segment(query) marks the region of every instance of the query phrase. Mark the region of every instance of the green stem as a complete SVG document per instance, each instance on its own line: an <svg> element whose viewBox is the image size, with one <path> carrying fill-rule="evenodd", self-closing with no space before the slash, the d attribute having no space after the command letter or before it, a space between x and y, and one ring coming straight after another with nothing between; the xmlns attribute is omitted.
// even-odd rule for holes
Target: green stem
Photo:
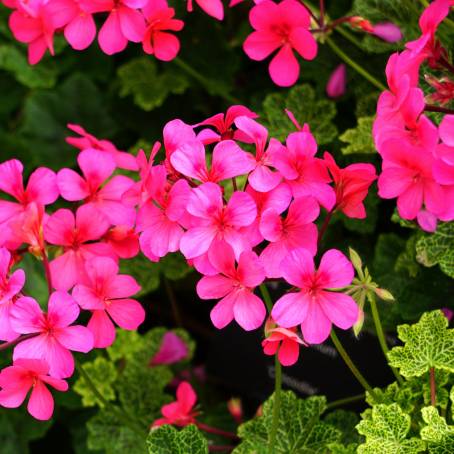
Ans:
<svg viewBox="0 0 454 454"><path fill-rule="evenodd" d="M114 413L119 420L127 427L142 437L145 437L145 432L137 426L119 409L110 402L105 399L81 364L76 363L76 368L79 373L83 378L93 393L100 402L113 413Z"/></svg>
<svg viewBox="0 0 454 454"><path fill-rule="evenodd" d="M361 394L348 397L336 400L327 404L327 410L331 410L335 408L343 406L347 404L359 401L364 399L366 394L362 393Z"/></svg>
<svg viewBox="0 0 454 454"><path fill-rule="evenodd" d="M337 55L346 63L354 69L367 80L373 85L383 92L387 88L379 81L361 66L351 59L343 50L339 48L331 38L326 37L326 42Z"/></svg>
<svg viewBox="0 0 454 454"><path fill-rule="evenodd" d="M372 388L367 381L359 371L342 345L335 332L333 328L331 331L331 339L337 350L348 367L357 380L376 402L380 401Z"/></svg>
<svg viewBox="0 0 454 454"><path fill-rule="evenodd" d="M219 96L223 97L227 102L234 104L240 104L241 101L228 93L226 93L222 90L219 90L213 82L205 77L182 59L177 57L171 61L177 65L183 70L195 79L202 85L206 88L208 92L214 93Z"/></svg>
<svg viewBox="0 0 454 454"><path fill-rule="evenodd" d="M434 367L429 368L430 382L430 393L431 405L435 407L436 405L436 388L435 371Z"/></svg>
<svg viewBox="0 0 454 454"><path fill-rule="evenodd" d="M356 37L355 35L348 30L343 26L342 25L339 27L337 27L333 30L337 32L354 45L359 49L364 52L364 49L361 43Z"/></svg>
<svg viewBox="0 0 454 454"><path fill-rule="evenodd" d="M378 310L375 295L371 293L368 298L370 303L372 314L373 319L377 335L381 348L386 360L388 360L388 352L389 350L386 341ZM396 369L394 367L390 366L391 369L399 384L401 385L403 384L403 380Z"/></svg>
<svg viewBox="0 0 454 454"><path fill-rule="evenodd" d="M279 425L280 409L280 397L282 385L282 367L278 359L278 355L276 353L275 358L275 384L274 397L273 414L272 423L269 440L269 453L273 454L276 443L277 430Z"/></svg>
<svg viewBox="0 0 454 454"><path fill-rule="evenodd" d="M266 286L266 284L262 283L259 287L260 291L267 308L270 315L273 307L273 304L270 295Z"/></svg>

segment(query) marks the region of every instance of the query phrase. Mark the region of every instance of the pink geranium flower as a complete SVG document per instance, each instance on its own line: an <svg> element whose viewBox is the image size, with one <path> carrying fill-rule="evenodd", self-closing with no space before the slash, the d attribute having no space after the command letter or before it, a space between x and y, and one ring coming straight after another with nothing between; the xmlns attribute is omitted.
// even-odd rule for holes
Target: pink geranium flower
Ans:
<svg viewBox="0 0 454 454"><path fill-rule="evenodd" d="M139 243L139 236L134 229L126 226L115 226L108 231L103 237L103 241L110 245L115 254L120 258L125 259L129 259L137 256L140 250Z"/></svg>
<svg viewBox="0 0 454 454"><path fill-rule="evenodd" d="M140 238L140 247L144 254L152 260L156 257L163 257L170 252L176 252L180 246L180 241L184 231L179 222L186 212L186 207L190 194L190 188L186 180L178 180L172 187L167 186L165 170L163 166L159 166L162 170L158 178L152 179L150 193L152 199L139 209L136 230L141 233Z"/></svg>
<svg viewBox="0 0 454 454"><path fill-rule="evenodd" d="M71 169L65 168L59 171L57 175L57 181L60 192L64 199L72 202L83 200L88 205L98 210L114 225L122 225L133 226L135 219L135 210L131 207L125 205L122 201L122 196L128 189L134 185L134 181L126 176L118 175L107 181L112 175L116 167L113 157L103 152L92 149L88 149L81 152L77 159L79 166L82 171L83 177Z"/></svg>
<svg viewBox="0 0 454 454"><path fill-rule="evenodd" d="M272 137L267 147L268 132L266 128L261 125L251 118L246 116L240 116L235 120L235 124L241 132L255 144L256 149L255 164L253 170L248 177L248 181L252 188L258 191L267 192L275 188L280 182L282 177L278 172L271 170L273 153L277 150L284 148L280 142Z"/></svg>
<svg viewBox="0 0 454 454"><path fill-rule="evenodd" d="M438 145L435 151L435 158L433 169L433 174L436 181L441 184L448 185L454 185L454 115L445 115L439 126L439 133L442 143Z"/></svg>
<svg viewBox="0 0 454 454"><path fill-rule="evenodd" d="M86 261L97 256L107 256L116 258L109 244L97 242L107 231L110 225L108 221L99 211L88 205L78 208L76 216L68 209L59 209L50 216L44 228L44 237L48 243L62 247L64 252L49 263L54 287L59 290L68 290L78 283L83 281L86 277L85 266Z"/></svg>
<svg viewBox="0 0 454 454"><path fill-rule="evenodd" d="M19 161L14 159L0 163L0 190L14 198L16 202L0 200L0 224L13 218L24 211L29 204L33 202L43 206L51 204L55 202L60 194L57 186L55 173L49 169L41 167L34 171L30 176L27 184L25 188L23 182L23 164Z"/></svg>
<svg viewBox="0 0 454 454"><path fill-rule="evenodd" d="M197 397L193 388L188 382L181 382L178 387L176 393L177 401L164 405L161 410L163 417L154 421L153 426L154 427L160 426L164 424L170 424L182 427L195 423L195 417L199 414L193 409L197 400Z"/></svg>
<svg viewBox="0 0 454 454"><path fill-rule="evenodd" d="M317 150L317 144L306 124L301 132L291 133L288 137L286 143L287 147L276 149L273 155L273 164L287 181L291 186L294 197L309 196L313 197L324 207L330 212L335 203L336 197L334 190L329 184L331 180L324 161L315 157Z"/></svg>
<svg viewBox="0 0 454 454"><path fill-rule="evenodd" d="M279 213L275 209L271 208L262 213L260 224L260 231L264 238L270 242L263 251L260 256L266 272L267 277L272 278L282 277L282 271L281 262L293 249L304 248L314 256L317 250L317 240L318 234L316 225L312 222L318 218L320 211L319 205L313 197L301 197L293 201L288 210L286 218L282 219Z"/></svg>
<svg viewBox="0 0 454 454"><path fill-rule="evenodd" d="M284 366L289 366L293 365L297 362L299 355L299 349L301 345L306 345L302 339L296 334L296 328L289 329L280 327L276 327L269 330L266 338L262 342L263 352L267 355L275 355L277 352L279 362Z"/></svg>
<svg viewBox="0 0 454 454"><path fill-rule="evenodd" d="M283 295L275 304L271 314L273 318L281 327L290 328L300 324L305 341L311 344L322 343L330 334L332 323L342 329L349 329L357 321L359 314L358 307L352 297L333 290L351 284L354 276L353 264L339 251L334 249L329 250L322 256L319 268L315 269L312 255L304 249L299 249L291 252L283 261L281 265L284 279L292 285L300 289L298 293L292 292Z"/></svg>
<svg viewBox="0 0 454 454"><path fill-rule="evenodd" d="M30 398L27 407L28 412L35 418L39 420L47 420L52 417L54 406L53 398L46 385L48 385L59 391L68 391L68 384L63 380L49 376L49 366L45 361L37 359L27 359L19 358L15 360L13 365L5 368L0 373L0 405L7 408L17 408L23 403L31 388Z"/></svg>
<svg viewBox="0 0 454 454"><path fill-rule="evenodd" d="M260 61L266 58L272 53L279 49L278 53L272 58L269 68L271 78L278 86L291 86L298 80L300 68L293 51L298 52L306 60L313 60L317 53L317 43L309 31L310 23L310 16L306 8L296 0L284 0L277 4L270 0L264 0L251 9L249 17L251 25L255 30L246 40L243 47L245 52L251 59Z"/></svg>
<svg viewBox="0 0 454 454"><path fill-rule="evenodd" d="M241 105L233 105L227 109L226 114L220 113L215 115L193 126L195 127L204 126L212 126L218 131L216 132L211 129L204 129L198 133L197 138L205 144L208 144L230 139L248 142L247 138L241 131L233 129L234 122L238 117L243 116L251 118L256 118L259 116L254 112L253 112L246 107Z"/></svg>
<svg viewBox="0 0 454 454"><path fill-rule="evenodd" d="M245 152L232 140L225 140L215 145L212 157L211 168L208 168L206 161L206 152L203 144L200 140L195 140L181 145L170 157L170 161L174 169L186 176L202 182L214 182L214 183L248 173L254 166L251 156Z"/></svg>
<svg viewBox="0 0 454 454"><path fill-rule="evenodd" d="M128 298L140 291L140 287L132 276L118 274L119 270L118 266L111 258L99 257L92 260L86 264L87 278L83 284L77 284L71 293L81 308L92 311L92 316L87 327L93 334L94 348L105 348L111 345L115 339L115 328L112 320L122 328L128 330L136 330L145 318L145 312L140 303L134 299Z"/></svg>
<svg viewBox="0 0 454 454"><path fill-rule="evenodd" d="M251 225L257 216L257 208L251 196L244 192L238 191L234 192L226 206L224 206L221 189L217 184L209 182L201 185L197 188L193 189L188 201L187 210L194 218L191 227L186 231L181 239L180 248L184 256L189 259L197 257L207 252L214 241L224 240L234 249L236 257L251 246L248 239L238 229Z"/></svg>
<svg viewBox="0 0 454 454"><path fill-rule="evenodd" d="M101 48L106 54L111 55L123 51L126 47L129 41L138 43L142 41L145 33L145 20L139 9L147 6L148 0L82 0L88 11L92 13L101 12L109 12L108 16L100 30L98 36L98 41Z"/></svg>
<svg viewBox="0 0 454 454"><path fill-rule="evenodd" d="M23 287L25 282L25 272L21 269L19 269L10 274L11 260L11 254L6 248L0 248L0 339L6 341L10 341L18 337L18 333L13 330L11 326L11 310L13 306L15 297L19 294Z"/></svg>
<svg viewBox="0 0 454 454"><path fill-rule="evenodd" d="M47 314L43 313L38 303L32 297L21 297L15 304L11 312L11 320L13 329L21 334L36 334L36 336L22 341L14 348L13 359L26 358L40 359L46 361L49 366L49 375L58 378L66 378L71 376L74 370L74 359L70 351L76 351L86 353L93 348L93 337L91 333L86 327L79 325L70 325L78 318L80 310L76 302L68 293L57 291L52 293L49 299Z"/></svg>
<svg viewBox="0 0 454 454"><path fill-rule="evenodd" d="M223 5L221 0L195 0L201 9L209 15L219 20L223 20L224 16L224 10ZM187 10L192 13L193 10L193 0L187 0Z"/></svg>
<svg viewBox="0 0 454 454"><path fill-rule="evenodd" d="M67 124L67 127L72 131L81 136L82 137L67 137L66 142L82 151L86 149L93 149L102 151L110 154L114 158L116 166L121 169L130 170L138 170L138 168L135 156L127 152L118 150L112 142L104 139L99 139L86 131L80 125L72 124Z"/></svg>
<svg viewBox="0 0 454 454"><path fill-rule="evenodd" d="M176 57L180 49L180 43L177 37L167 31L178 31L182 30L184 26L184 22L173 18L175 14L174 8L169 8L166 0L151 0L142 10L147 23L146 29L142 43L144 52L148 54L153 55L158 59L164 61L170 61Z"/></svg>
<svg viewBox="0 0 454 454"><path fill-rule="evenodd" d="M209 255L209 260L219 274L212 276L205 276L197 283L197 293L201 299L221 299L211 311L211 319L215 327L219 329L224 328L234 319L244 329L248 331L258 328L262 324L266 314L265 306L262 300L254 294L254 288L261 284L265 278L264 269L257 256L254 252L244 252L240 255L237 268L235 265L235 256L231 247L225 243L221 243Z"/></svg>
<svg viewBox="0 0 454 454"><path fill-rule="evenodd" d="M150 363L151 366L154 366L162 364L173 364L183 360L187 358L189 351L188 347L186 344L178 335L171 331L167 331L164 335L162 339L160 347L158 351L153 357Z"/></svg>
<svg viewBox="0 0 454 454"><path fill-rule="evenodd" d="M337 165L331 154L324 152L324 159L330 172L334 182L334 187L336 194L336 203L334 209L342 211L347 217L362 219L366 218L366 211L363 202L367 195L369 187L373 182L377 178L375 168L372 164L352 164L342 169Z"/></svg>

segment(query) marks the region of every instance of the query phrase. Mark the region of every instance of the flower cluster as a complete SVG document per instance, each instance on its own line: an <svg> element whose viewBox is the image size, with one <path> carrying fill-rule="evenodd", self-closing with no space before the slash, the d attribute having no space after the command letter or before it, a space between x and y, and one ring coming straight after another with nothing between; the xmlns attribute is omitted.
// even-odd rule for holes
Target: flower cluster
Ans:
<svg viewBox="0 0 454 454"><path fill-rule="evenodd" d="M388 199L397 198L397 207L399 215L406 220L416 220L422 229L431 232L436 230L437 220L450 221L454 219L454 115L445 115L437 126L424 112L445 112L442 107L427 104L423 90L419 85L419 73L423 64L427 63L433 70L452 73L454 69L447 60L447 52L436 38L436 31L438 26L448 14L454 4L453 0L436 0L427 7L420 19L421 36L417 40L407 43L404 52L393 54L388 61L386 72L389 89L381 94L377 108L377 117L374 124L373 133L376 146L383 160L382 171L378 183L380 197ZM454 98L454 91L442 92L429 95L429 99L436 100L442 105ZM429 79L434 87L444 89L443 76L439 83L433 84L435 76L431 75Z"/></svg>
<svg viewBox="0 0 454 454"><path fill-rule="evenodd" d="M163 61L173 60L180 51L180 42L174 33L183 30L184 22L175 18L175 9L169 6L166 0L0 0L4 5L13 10L9 20L9 26L16 40L28 45L29 64L37 64L48 50L54 56L54 35L61 33L72 48L79 51L87 49L97 37L100 49L109 55L124 51L129 42L141 43L144 52ZM250 11L249 20L254 30L244 42L244 51L253 60L263 60L276 51L269 67L270 77L279 86L291 86L298 80L299 66L294 51L306 60L313 60L317 54L317 43L312 32L326 33L330 28L311 28L314 15L307 6L296 0L283 0L277 3L271 0L255 0ZM338 19L332 24L348 21L355 29L374 34L384 40L393 42L401 39L400 29L390 23L373 25L363 18L355 16ZM195 0L196 4L209 15L218 20L224 20L224 6L221 0ZM98 33L95 20L99 15L103 20ZM187 11L193 11L193 0L187 0ZM239 4L243 0L230 0L229 7ZM320 18L315 26L320 26L324 19Z"/></svg>
<svg viewBox="0 0 454 454"><path fill-rule="evenodd" d="M284 144L269 135L267 129L257 121L257 115L244 106L236 105L193 126L176 119L166 124L163 131L163 149L158 141L147 156L143 150L135 156L119 150L109 141L97 139L78 125L68 125L77 135L66 140L78 149L77 163L80 171L64 168L56 173L46 168L37 168L24 184L22 163L15 159L0 164L0 190L9 197L0 200L0 225L3 233L0 248L0 339L13 348L13 365L0 373L0 405L19 406L32 386L29 410L34 416L43 419L50 417L53 402L45 383L59 390L66 389L65 379L74 373L73 351L84 352L110 346L115 338L115 326L134 331L144 320L145 312L140 303L131 297L141 289L133 277L119 273L119 261L135 257L140 251L153 263L178 250L202 276L197 285L197 294L203 300L216 300L210 316L215 327L223 328L234 320L246 331L257 329L268 319L264 349L266 354L277 353L285 366L296 362L300 345L323 342L330 334L332 323L343 330L352 327L360 316L357 304L341 290L350 285L354 276L353 266L341 251L332 249L324 252L319 248L329 219L334 212L343 212L346 216L360 219L366 217L363 201L376 176L372 164L354 164L341 169L329 153L319 156L316 142L307 125L289 134ZM49 288L49 302L37 301L22 291L27 277L19 264L27 252L42 260ZM268 279L279 279L292 288L268 309L255 290ZM187 353L175 339L169 338L163 351L152 362L153 366ZM87 327L77 322L81 311L89 314ZM315 222L324 217L324 224L320 229ZM53 211L50 206L58 200L59 208Z"/></svg>

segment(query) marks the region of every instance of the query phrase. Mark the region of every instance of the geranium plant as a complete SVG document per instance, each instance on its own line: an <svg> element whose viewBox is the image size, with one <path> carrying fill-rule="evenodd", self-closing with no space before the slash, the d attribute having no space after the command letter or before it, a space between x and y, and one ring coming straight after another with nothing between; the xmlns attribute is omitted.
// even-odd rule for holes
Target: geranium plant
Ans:
<svg viewBox="0 0 454 454"><path fill-rule="evenodd" d="M236 99L233 88L176 57L181 45L173 33L182 30L181 9L162 0L125 1L19 0L4 1L10 22L1 31L28 45L28 61L37 67L18 70L24 50L9 44L0 65L31 90L41 85L54 61L43 57L48 49L54 55L54 35L69 69L78 58L64 43L84 52L97 38L101 52L110 55L125 51L129 41L142 44L143 52L165 62L178 62L173 70L142 55L121 62L111 78L79 56L110 91L89 95L94 84L75 80L81 90L71 94L71 78L53 93L28 93L18 143L1 131L0 140L20 150L0 163L0 338L1 342L0 405L16 418L7 446L13 452L27 452L29 440L43 436L53 421L65 421L66 412L76 418L70 435L76 452L137 453L383 453L454 452L454 330L448 327L453 316L454 131L452 41L451 0L439 0L417 7L411 1L396 5L391 23L382 8L368 0L358 0L332 20L342 7L294 0L231 1L228 6L245 12L253 31L232 38L251 60L261 61L272 55L268 70L274 84L289 88L307 71L312 82L263 96L260 86L246 104ZM244 370L235 367L235 376L247 381L248 370L263 362L269 368L258 380L272 383L274 390L261 399L237 389L207 365L211 346L221 362L231 361L226 351L209 344L227 332L223 342L239 358L244 338L255 351ZM135 125L137 110L123 100L115 114L125 126L121 141L129 151L90 131L76 107L108 130L110 119L99 100L109 99L115 89L146 111L155 110L166 101L171 105L167 121L153 115L157 130ZM216 101L223 97L229 104L223 113L177 115L174 98L189 89L188 75ZM336 42L336 33L359 51L381 54L383 66L373 73ZM307 367L329 378L323 392L285 373L301 365L301 380ZM183 10L201 9L220 22L225 18L222 0L185 2ZM353 111L349 92L356 90L356 127L346 129L342 113ZM339 360L328 374L313 352L326 352ZM62 132L60 107L67 102L76 113ZM321 83L317 73L335 54L344 62L332 64ZM38 157L28 158L22 147L35 141ZM348 370L354 381L337 383L336 372ZM371 372L376 361L384 376L377 380ZM149 295L161 295L164 305L152 305ZM350 395L344 388L361 386L361 394ZM34 124L49 117L54 129ZM40 146L55 153L40 159ZM55 152L55 141L62 147L63 158ZM206 100L192 95L194 107ZM369 338L367 349L357 350ZM43 441L52 440L52 429Z"/></svg>

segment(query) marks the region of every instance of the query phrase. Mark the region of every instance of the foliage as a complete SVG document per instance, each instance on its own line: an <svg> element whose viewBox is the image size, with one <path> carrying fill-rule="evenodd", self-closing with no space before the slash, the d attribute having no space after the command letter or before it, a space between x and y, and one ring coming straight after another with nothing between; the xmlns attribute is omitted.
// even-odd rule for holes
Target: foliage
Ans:
<svg viewBox="0 0 454 454"><path fill-rule="evenodd" d="M151 430L147 439L148 453L151 454L185 454L187 453L202 454L208 453L208 446L207 441L196 427L197 426L191 425L187 426L181 430L179 430L169 425L165 425Z"/></svg>

